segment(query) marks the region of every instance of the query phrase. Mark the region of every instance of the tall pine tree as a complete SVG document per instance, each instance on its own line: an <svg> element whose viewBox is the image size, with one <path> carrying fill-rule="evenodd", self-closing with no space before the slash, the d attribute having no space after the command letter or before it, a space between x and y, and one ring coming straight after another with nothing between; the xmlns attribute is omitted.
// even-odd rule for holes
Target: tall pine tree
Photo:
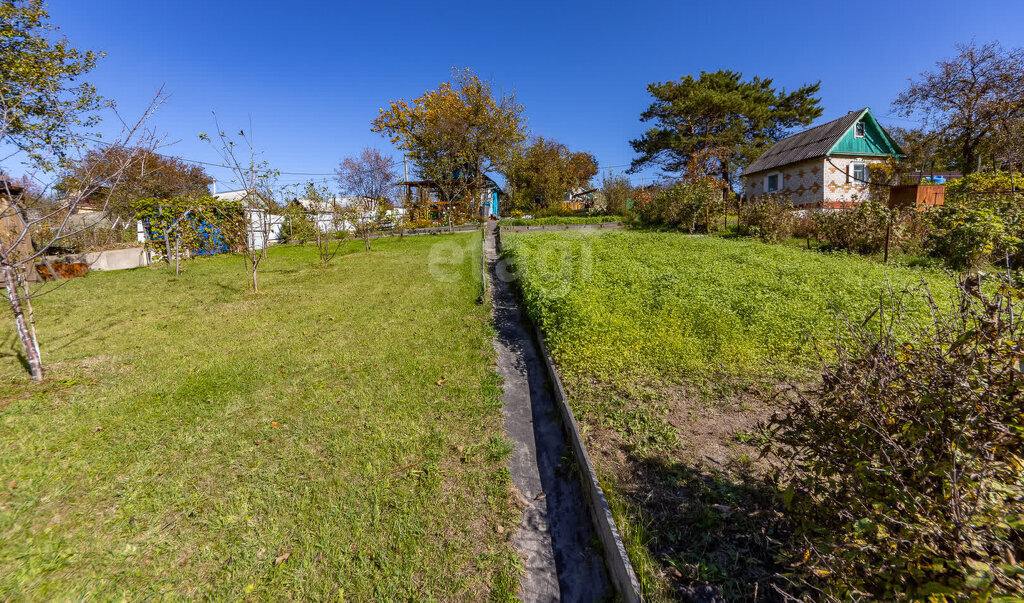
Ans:
<svg viewBox="0 0 1024 603"><path fill-rule="evenodd" d="M654 100L648 109L641 114L641 122L654 124L640 138L631 141L632 148L640 155L632 161L631 172L653 164L684 177L715 176L733 185L741 168L758 157L770 145L787 135L791 128L807 125L823 113L816 95L821 83L806 84L792 92L775 89L772 80L755 77L743 82L742 74L727 69L714 72L702 72L698 78L688 75L676 82L652 83L647 88Z"/></svg>

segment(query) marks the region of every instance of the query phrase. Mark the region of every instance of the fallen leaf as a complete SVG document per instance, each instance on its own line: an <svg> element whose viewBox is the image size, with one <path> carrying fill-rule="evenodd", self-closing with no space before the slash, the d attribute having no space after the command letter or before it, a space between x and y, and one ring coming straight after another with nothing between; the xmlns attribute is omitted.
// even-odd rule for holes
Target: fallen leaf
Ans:
<svg viewBox="0 0 1024 603"><path fill-rule="evenodd" d="M275 560L275 565L280 565L286 561L290 556L290 552L285 552L278 556Z"/></svg>
<svg viewBox="0 0 1024 603"><path fill-rule="evenodd" d="M279 425L279 423L275 421L271 423L271 427L272 429L276 429Z"/></svg>
<svg viewBox="0 0 1024 603"><path fill-rule="evenodd" d="M103 427L101 426L97 426L94 430L94 432L98 432L103 430Z"/></svg>
<svg viewBox="0 0 1024 603"><path fill-rule="evenodd" d="M257 446L261 445L262 444L261 440L254 440L254 445Z"/></svg>
<svg viewBox="0 0 1024 603"><path fill-rule="evenodd" d="M503 534L504 530L503 526L499 525L496 528L496 530L498 534Z"/></svg>
<svg viewBox="0 0 1024 603"><path fill-rule="evenodd" d="M445 382L446 379L443 377L435 383L438 386L443 386Z"/></svg>
<svg viewBox="0 0 1024 603"><path fill-rule="evenodd" d="M9 482L8 487L11 489L16 489L17 485L17 482L12 480L12 481Z"/></svg>
<svg viewBox="0 0 1024 603"><path fill-rule="evenodd" d="M732 510L730 506L719 504L714 504L710 506L713 507L712 508L726 516L732 515Z"/></svg>

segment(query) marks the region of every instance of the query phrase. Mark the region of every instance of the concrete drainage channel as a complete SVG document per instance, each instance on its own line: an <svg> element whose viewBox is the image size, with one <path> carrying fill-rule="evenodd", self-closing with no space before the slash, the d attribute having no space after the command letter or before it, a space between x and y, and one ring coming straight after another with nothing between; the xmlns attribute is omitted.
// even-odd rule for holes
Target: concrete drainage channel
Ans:
<svg viewBox="0 0 1024 603"><path fill-rule="evenodd" d="M506 432L516 445L509 464L513 482L523 499L524 513L515 544L525 560L525 574L522 579L520 597L525 601L592 601L616 596L627 602L641 601L639 585L591 463L557 373L538 330L520 311L513 286L498 252L500 244L495 223L487 226L483 249L490 279L497 338L498 369L504 380L504 409Z"/></svg>

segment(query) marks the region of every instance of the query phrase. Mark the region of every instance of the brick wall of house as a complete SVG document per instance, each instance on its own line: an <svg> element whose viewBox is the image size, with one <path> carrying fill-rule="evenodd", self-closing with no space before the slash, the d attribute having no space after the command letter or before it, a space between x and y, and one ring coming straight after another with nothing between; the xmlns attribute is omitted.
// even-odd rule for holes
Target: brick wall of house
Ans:
<svg viewBox="0 0 1024 603"><path fill-rule="evenodd" d="M869 165L881 163L885 160L874 157L842 157L834 156L822 161L824 166L824 207L839 207L845 204L862 201L870 196L868 184L853 181L851 163L864 163ZM847 177L848 170L852 177Z"/></svg>
<svg viewBox="0 0 1024 603"><path fill-rule="evenodd" d="M754 197L764 194L767 175L776 171L782 173L782 180L780 193L788 195L795 206L821 203L823 190L823 169L824 159L815 159L783 167L777 170L759 173L744 177L744 190L746 195Z"/></svg>

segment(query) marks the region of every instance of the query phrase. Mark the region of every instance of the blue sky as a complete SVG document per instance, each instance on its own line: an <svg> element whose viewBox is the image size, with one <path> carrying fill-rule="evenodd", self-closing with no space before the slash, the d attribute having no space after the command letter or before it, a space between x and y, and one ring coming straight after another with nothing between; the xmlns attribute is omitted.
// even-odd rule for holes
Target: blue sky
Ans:
<svg viewBox="0 0 1024 603"><path fill-rule="evenodd" d="M904 124L889 117L891 101L912 77L952 53L955 42L1001 40L1005 46L1024 46L1024 3L1019 0L954 1L824 2L705 1L697 2L423 2L200 1L52 0L49 5L52 20L76 46L108 53L89 79L128 116L137 114L162 84L171 96L151 124L172 143L164 152L205 161L218 161L216 153L196 135L213 129L213 110L226 130L247 127L251 116L257 143L273 166L284 172L332 172L340 159L370 145L393 151L387 140L369 131L369 121L394 98L413 98L447 78L452 66L467 66L516 94L525 107L531 131L595 154L602 167L623 170L633 156L628 140L644 131L638 116L649 103L646 84L724 68L772 79L786 89L820 80L824 120L870 105L883 124ZM229 185L229 174L213 168L222 190ZM283 175L282 184L302 180L304 176Z"/></svg>

